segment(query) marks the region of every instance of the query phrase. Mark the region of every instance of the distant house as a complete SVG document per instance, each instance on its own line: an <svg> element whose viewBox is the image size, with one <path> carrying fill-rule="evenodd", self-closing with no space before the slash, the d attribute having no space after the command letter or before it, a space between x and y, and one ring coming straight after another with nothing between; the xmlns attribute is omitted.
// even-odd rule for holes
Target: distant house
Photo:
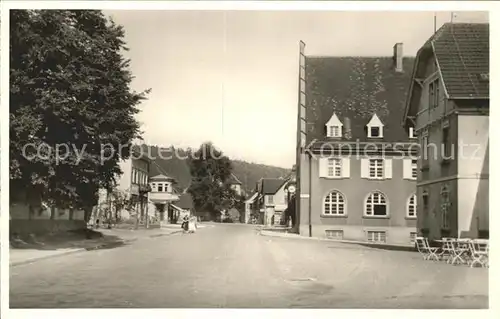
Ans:
<svg viewBox="0 0 500 319"><path fill-rule="evenodd" d="M243 223L249 223L256 209L257 199L259 194L258 192L254 192L249 198L245 200L245 209L242 220Z"/></svg>
<svg viewBox="0 0 500 319"><path fill-rule="evenodd" d="M176 202L180 199L177 193L174 188L176 181L174 178L167 176L163 174L159 174L150 178L150 182L151 190L149 197L151 211L155 213L158 217L160 223L165 221L165 212L169 212L169 205ZM163 211L158 211L158 208L163 206Z"/></svg>
<svg viewBox="0 0 500 319"><path fill-rule="evenodd" d="M296 226L300 234L305 236L375 242L384 242L410 245L416 234L416 164L411 155L417 156L414 137L400 125L411 75L411 69L414 59L403 56L403 43L397 43L393 49L393 56L381 57L322 57L305 56L303 42L300 51L299 108L297 127L297 169Z"/></svg>
<svg viewBox="0 0 500 319"><path fill-rule="evenodd" d="M122 219L135 218L138 214L141 220L149 213L155 213L148 211L148 201L150 189L149 182L149 173L152 160L137 147L132 149L130 158L119 163L122 174L117 177L117 184L114 192L120 192L124 197L133 203L130 209L123 209L119 214ZM105 189L100 189L98 202L94 212L98 218L100 209L105 208L114 209L112 196Z"/></svg>
<svg viewBox="0 0 500 319"><path fill-rule="evenodd" d="M238 196L239 196L243 195L242 184L240 180L232 173L231 174L228 181L228 182L231 188L232 189L233 189Z"/></svg>
<svg viewBox="0 0 500 319"><path fill-rule="evenodd" d="M180 195L180 196L178 201L170 205L169 206L169 219L176 222L181 220L185 216L191 216L195 215L195 211L192 197L189 193L185 192Z"/></svg>
<svg viewBox="0 0 500 319"><path fill-rule="evenodd" d="M261 222L267 226L280 225L284 217L284 213L287 207L287 195L285 192L285 186L287 185L288 179L280 178L279 179L273 178L263 178L258 182L259 195L258 199L259 201L259 210L261 217Z"/></svg>
<svg viewBox="0 0 500 319"><path fill-rule="evenodd" d="M489 24L446 23L419 49L413 71L411 86L402 123L418 135L421 151L418 162L417 205L417 220L419 233L432 239L451 236L472 238L489 236Z"/></svg>

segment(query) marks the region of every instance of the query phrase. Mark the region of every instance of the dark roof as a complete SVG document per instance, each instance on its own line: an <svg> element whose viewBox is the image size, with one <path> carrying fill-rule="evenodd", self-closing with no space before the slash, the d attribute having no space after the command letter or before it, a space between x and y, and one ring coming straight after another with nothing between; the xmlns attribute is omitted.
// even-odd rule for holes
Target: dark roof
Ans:
<svg viewBox="0 0 500 319"><path fill-rule="evenodd" d="M448 98L457 99L465 98L470 101L474 99L489 99L489 24L453 23L446 23L419 49L412 74L412 78L419 79L425 77L430 57L435 56ZM414 117L417 112L422 89L412 81L403 116L403 123L407 124L410 117ZM486 76L485 80L480 78Z"/></svg>
<svg viewBox="0 0 500 319"><path fill-rule="evenodd" d="M228 183L231 184L235 184L242 185L241 181L232 173L231 173L228 179Z"/></svg>
<svg viewBox="0 0 500 319"><path fill-rule="evenodd" d="M433 48L447 93L450 98L480 98L489 97L489 24L483 23L446 23L439 30L429 41L432 43ZM488 79L481 79L481 73L488 77Z"/></svg>
<svg viewBox="0 0 500 319"><path fill-rule="evenodd" d="M265 195L271 195L276 193L283 185L287 180L285 179L279 179L263 178L261 181L261 192Z"/></svg>
<svg viewBox="0 0 500 319"><path fill-rule="evenodd" d="M403 57L403 72L396 72L392 57L306 57L306 103L307 139L308 143L314 140L327 140L325 126L334 112L344 126L342 140L357 141L368 141L366 127L375 112L384 125L383 138L378 141L395 142L408 141L408 134L401 124L407 94L410 82L411 70L414 58Z"/></svg>
<svg viewBox="0 0 500 319"><path fill-rule="evenodd" d="M180 195L179 201L175 202L174 204L179 207L183 209L192 209L194 206L193 202L192 197L189 193L184 193Z"/></svg>

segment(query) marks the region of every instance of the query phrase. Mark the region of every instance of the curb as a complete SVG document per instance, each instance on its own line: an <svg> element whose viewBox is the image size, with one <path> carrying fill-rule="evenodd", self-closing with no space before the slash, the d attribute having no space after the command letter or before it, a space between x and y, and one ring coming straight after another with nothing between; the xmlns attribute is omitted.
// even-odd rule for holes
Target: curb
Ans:
<svg viewBox="0 0 500 319"><path fill-rule="evenodd" d="M291 239L307 240L322 241L355 245L359 245L371 248L387 250L399 251L403 251L416 252L415 248L412 246L395 245L387 244L379 244L359 241L339 240L330 239L326 238L310 237L301 236L296 234L290 235L282 235L287 233L282 232L262 230L259 232L261 236L270 237L275 237Z"/></svg>
<svg viewBox="0 0 500 319"><path fill-rule="evenodd" d="M112 243L103 243L95 246L84 248L80 248L51 255L44 256L32 258L15 262L9 264L9 267L12 267L32 263L38 261L47 259L60 257L83 252L96 250L103 249L110 246L116 245L117 241ZM154 238L173 235L182 232L180 231L177 231L166 234L162 234L150 235L144 238ZM123 240L120 243L124 245L141 240L138 238L131 238L133 239Z"/></svg>

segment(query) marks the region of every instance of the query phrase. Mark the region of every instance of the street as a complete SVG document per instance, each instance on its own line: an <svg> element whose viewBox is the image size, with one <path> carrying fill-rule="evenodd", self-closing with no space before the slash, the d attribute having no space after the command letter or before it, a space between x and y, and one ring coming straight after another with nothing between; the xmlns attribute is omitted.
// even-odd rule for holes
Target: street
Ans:
<svg viewBox="0 0 500 319"><path fill-rule="evenodd" d="M448 265L442 262L424 261L418 253L385 250L332 242L268 237L261 236L253 225L217 225L200 229L194 234L182 234L141 240L126 246L107 250L99 250L42 260L36 263L10 267L10 308L98 308L102 307L175 308L211 308L215 307L234 308L408 308L488 308L488 270L484 268L472 268Z"/></svg>

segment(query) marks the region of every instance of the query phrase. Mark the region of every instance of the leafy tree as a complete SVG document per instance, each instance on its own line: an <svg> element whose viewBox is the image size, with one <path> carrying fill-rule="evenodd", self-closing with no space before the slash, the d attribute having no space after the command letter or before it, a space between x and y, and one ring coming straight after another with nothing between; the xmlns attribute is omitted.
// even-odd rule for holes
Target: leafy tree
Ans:
<svg viewBox="0 0 500 319"><path fill-rule="evenodd" d="M149 90L139 93L131 91L132 74L129 70L129 61L121 55L126 49L123 28L107 18L99 10L10 10L10 160L11 194L24 193L28 198L43 199L54 205L88 209L96 203L98 188L112 189L115 183L115 175L120 174L119 161L130 157L130 144L136 138L140 138L139 124L134 117L138 112L137 106L146 96Z"/></svg>
<svg viewBox="0 0 500 319"><path fill-rule="evenodd" d="M192 196L196 211L206 211L212 214L212 218L222 210L233 207L235 200L235 194L227 182L230 176L232 167L230 159L222 154L220 150L216 149L212 143L208 142L201 145L199 149L191 154L189 161L190 170L192 178L191 184L188 191Z"/></svg>

